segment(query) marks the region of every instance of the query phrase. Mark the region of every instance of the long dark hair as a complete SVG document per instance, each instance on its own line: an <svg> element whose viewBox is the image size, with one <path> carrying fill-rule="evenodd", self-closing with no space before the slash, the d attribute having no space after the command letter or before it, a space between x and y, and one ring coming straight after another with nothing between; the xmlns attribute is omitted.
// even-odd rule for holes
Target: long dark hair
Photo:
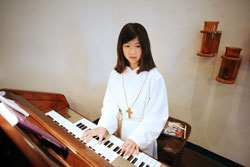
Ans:
<svg viewBox="0 0 250 167"><path fill-rule="evenodd" d="M153 59L150 46L150 43L146 29L140 24L138 23L127 23L122 29L119 35L117 47L117 54L118 58L117 59L117 63L114 69L119 73L121 74L125 70L126 66L129 66L129 63L123 53L123 44L128 42L137 37L138 37L142 50L142 55L140 59L138 64L139 68L137 72L137 74L138 74L143 71L149 71L156 66Z"/></svg>

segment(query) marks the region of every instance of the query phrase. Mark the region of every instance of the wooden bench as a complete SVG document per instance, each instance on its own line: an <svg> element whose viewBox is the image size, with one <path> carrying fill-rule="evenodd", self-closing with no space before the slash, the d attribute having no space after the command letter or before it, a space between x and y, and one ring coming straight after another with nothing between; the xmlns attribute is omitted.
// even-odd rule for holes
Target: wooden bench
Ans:
<svg viewBox="0 0 250 167"><path fill-rule="evenodd" d="M184 140L161 134L158 138L157 140L158 148L158 160L167 164L174 166L175 163L180 160L185 145L188 138L189 138L191 131L191 126L187 123L178 119L172 118L174 117L169 117L168 121L172 121L179 122L186 125L187 127L186 135L186 139Z"/></svg>

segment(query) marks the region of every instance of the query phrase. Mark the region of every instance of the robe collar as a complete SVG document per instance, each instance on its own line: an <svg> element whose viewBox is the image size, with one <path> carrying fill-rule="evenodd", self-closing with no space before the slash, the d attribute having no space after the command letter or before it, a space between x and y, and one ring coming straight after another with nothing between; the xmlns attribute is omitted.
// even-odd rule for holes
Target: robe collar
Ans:
<svg viewBox="0 0 250 167"><path fill-rule="evenodd" d="M138 67L133 70L128 66L126 68L127 73L132 73L137 74L137 70L140 68Z"/></svg>

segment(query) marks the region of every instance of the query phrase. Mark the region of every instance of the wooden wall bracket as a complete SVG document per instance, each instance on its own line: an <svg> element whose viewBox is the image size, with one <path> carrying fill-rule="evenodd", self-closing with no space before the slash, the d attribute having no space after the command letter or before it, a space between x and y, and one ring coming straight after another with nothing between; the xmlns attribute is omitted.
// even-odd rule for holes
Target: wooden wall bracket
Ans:
<svg viewBox="0 0 250 167"><path fill-rule="evenodd" d="M204 30L199 31L202 33L203 33L202 45L201 46L201 51L196 54L199 56L209 57L213 57L218 54L219 45L222 33L221 31L217 31L217 29L219 22L217 21L205 21L204 26Z"/></svg>
<svg viewBox="0 0 250 167"><path fill-rule="evenodd" d="M242 49L237 47L226 47L226 51L225 55L222 56L221 55L222 59L220 70L218 75L216 78L217 81L228 84L234 84L237 76L238 70L239 70L242 59L242 56L240 56L240 53Z"/></svg>

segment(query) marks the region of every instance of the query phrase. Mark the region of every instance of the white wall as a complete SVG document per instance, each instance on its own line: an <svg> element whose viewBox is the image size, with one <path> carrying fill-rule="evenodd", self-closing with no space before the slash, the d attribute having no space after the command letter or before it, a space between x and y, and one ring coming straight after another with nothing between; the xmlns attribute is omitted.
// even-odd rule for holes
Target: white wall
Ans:
<svg viewBox="0 0 250 167"><path fill-rule="evenodd" d="M213 0L208 1L190 0L175 1L165 0L138 0L134 1L110 0L90 0L86 1L48 0L0 0L0 88L10 88L63 93L70 103L71 108L82 113L93 121L100 116L100 110L109 74L116 62L116 43L119 32L123 25L129 22L141 22L148 31L152 46L153 55L158 68L165 78L168 91L170 111L171 116L187 121L192 125L192 131L189 141L243 165L249 166L250 142L249 134L250 130L250 61L250 51L249 47L250 39L250 0L225 0L221 1ZM221 58L225 51L225 46L234 46L242 48L243 60L235 84L231 85L220 83L215 80L220 68ZM199 31L203 29L205 20L212 21L220 21L218 29L223 32L218 55L212 58L195 56L200 50L202 35Z"/></svg>

